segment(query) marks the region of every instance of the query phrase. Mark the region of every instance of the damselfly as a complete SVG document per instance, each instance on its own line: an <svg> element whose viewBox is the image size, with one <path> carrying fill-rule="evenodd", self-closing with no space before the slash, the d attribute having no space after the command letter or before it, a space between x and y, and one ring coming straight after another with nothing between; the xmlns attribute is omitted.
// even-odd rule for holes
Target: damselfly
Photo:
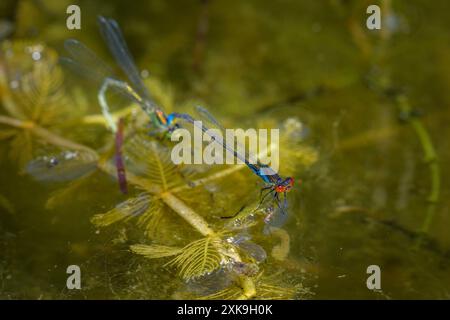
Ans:
<svg viewBox="0 0 450 320"><path fill-rule="evenodd" d="M148 116L156 129L153 133L165 132L170 133L179 126L172 124L173 117L165 114L162 108L156 105L142 79L120 29L118 24L115 20L105 18L99 15L98 22L101 34L116 61L128 78L131 84L115 78L110 68L89 49L82 43L74 39L66 40L64 46L72 58L65 57L61 59L61 63L76 72L101 84L98 93L98 99L102 112L109 127L115 135L115 158L117 173L120 189L123 193L127 193L127 186L125 168L122 153L124 120L120 119L117 126L112 116L106 97L107 91L110 89L120 93L134 103L137 103Z"/></svg>
<svg viewBox="0 0 450 320"><path fill-rule="evenodd" d="M115 60L127 77L131 84L116 78L110 68L88 48L84 44L77 40L73 39L69 39L65 41L64 45L71 57L67 57L61 58L61 63L75 72L101 84L98 93L98 100L105 118L111 130L116 134L117 126L111 114L109 106L106 97L107 91L110 89L120 93L126 98L132 102L138 104L149 117L153 126L157 129L153 132L172 132L177 126L172 123L173 116L166 114L161 107L155 103L141 77L139 71L129 50L119 26L115 20L98 16L98 22L101 34Z"/></svg>
<svg viewBox="0 0 450 320"><path fill-rule="evenodd" d="M205 108L198 106L197 111L202 117L219 128L223 134L217 135L200 121L195 121L197 120L187 114L173 113L170 115L175 119L181 119L199 128L215 142L221 145L225 149L248 166L250 170L263 180L266 185L261 190L261 204L263 203L267 196L272 195L278 207L284 216L286 214L287 206L287 194L292 188L294 184L294 179L291 177L284 178L277 174L270 166L260 163L255 155L248 153L243 154L223 140L225 129L220 124ZM283 202L281 203L280 195L283 194Z"/></svg>

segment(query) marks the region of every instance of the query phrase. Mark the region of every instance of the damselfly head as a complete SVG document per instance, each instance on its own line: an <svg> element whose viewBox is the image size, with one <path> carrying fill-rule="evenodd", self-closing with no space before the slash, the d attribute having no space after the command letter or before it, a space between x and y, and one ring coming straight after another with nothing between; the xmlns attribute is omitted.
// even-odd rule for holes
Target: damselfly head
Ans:
<svg viewBox="0 0 450 320"><path fill-rule="evenodd" d="M289 177L285 179L285 181L287 184L288 186L289 184L289 191L290 189L291 188L292 188L294 184L294 179L291 177Z"/></svg>
<svg viewBox="0 0 450 320"><path fill-rule="evenodd" d="M275 186L275 190L278 194L279 193L289 192L292 188L294 184L294 179L291 177L289 177L283 180Z"/></svg>

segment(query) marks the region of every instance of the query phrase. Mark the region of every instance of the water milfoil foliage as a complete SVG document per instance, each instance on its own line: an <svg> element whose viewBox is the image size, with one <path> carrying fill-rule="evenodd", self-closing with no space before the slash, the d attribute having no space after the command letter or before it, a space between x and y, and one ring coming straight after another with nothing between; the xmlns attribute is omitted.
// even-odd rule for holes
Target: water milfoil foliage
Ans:
<svg viewBox="0 0 450 320"><path fill-rule="evenodd" d="M46 134L48 129L58 131L57 127L65 121L70 111L69 98L63 87L63 73L58 64L58 54L42 44L33 44L22 42L2 42L0 50L0 81L3 115L0 116L0 124L8 124L0 128L0 138L10 143L9 155L12 161L17 161L21 169L34 156L37 146L49 143L56 143L48 141L52 138Z"/></svg>
<svg viewBox="0 0 450 320"><path fill-rule="evenodd" d="M143 115L138 106L129 105L113 114L114 119L123 118L125 123L123 153L129 191L125 196L118 193L114 155L114 136L108 131L104 118L85 106L76 105L81 100L71 100L69 91L64 87L64 79L54 51L43 46L35 47L18 43L9 43L2 48L0 75L3 113L0 117L0 131L2 140L8 142L8 152L12 160L18 160L18 169L26 172L40 182L59 187L48 196L47 208L55 210L76 200L75 195L83 189L89 190L93 176L107 178L110 186L100 192L116 194L118 201L109 205L109 209L91 216L91 221L95 228L111 228L111 233L124 227L142 234L139 241L126 239L131 254L150 259L149 263L161 263L160 272L175 272L183 284L178 291L181 296L203 298L292 298L302 294L301 283L289 284L280 276L268 281L268 276L281 266L273 264L287 258L290 241L281 241L283 254L277 256L266 240L272 238L289 237L286 231L278 229L266 235L262 233L267 208L259 204L260 182L241 165L217 166L174 165L170 158L171 143L149 135L136 115ZM301 165L303 169L310 166L318 159L315 150L303 144L301 134L295 135L300 126L298 120L291 119L283 125L279 152L282 157L281 169L294 176L302 173L294 169ZM159 103L174 104L173 92L166 90L152 77L148 82L149 87L155 89L155 96ZM76 127L78 132L96 125L98 139L90 145L83 136L78 142L71 128ZM63 125L66 120L71 126Z"/></svg>

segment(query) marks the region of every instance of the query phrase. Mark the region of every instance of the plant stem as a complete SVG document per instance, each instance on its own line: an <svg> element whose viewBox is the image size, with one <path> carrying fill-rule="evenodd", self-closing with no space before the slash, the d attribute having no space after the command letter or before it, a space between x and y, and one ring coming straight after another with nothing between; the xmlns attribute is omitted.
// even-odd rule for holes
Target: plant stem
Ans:
<svg viewBox="0 0 450 320"><path fill-rule="evenodd" d="M46 129L41 127L37 125L32 122L19 120L11 117L5 116L0 115L0 123L8 125L25 130L27 130L36 136L54 145L66 148L78 150L83 150L91 152L96 153L94 150L84 145L79 144L70 140L66 139L51 132Z"/></svg>
<svg viewBox="0 0 450 320"><path fill-rule="evenodd" d="M440 167L437 159L437 155L429 134L421 121L415 117L408 117L407 119L417 135L423 151L425 163L428 165L430 173L431 187L427 200L429 204L425 218L420 229L422 234L428 233L434 217L436 205L439 199L441 182L440 173ZM411 113L411 108L406 97L402 95L397 97L397 101L399 108L402 113L407 115ZM422 241L422 237L419 237L417 245L420 245Z"/></svg>
<svg viewBox="0 0 450 320"><path fill-rule="evenodd" d="M169 192L165 192L160 195L163 202L169 206L173 210L185 220L200 233L205 236L211 236L216 234L208 225L206 221L183 202L171 193Z"/></svg>
<svg viewBox="0 0 450 320"><path fill-rule="evenodd" d="M241 276L239 279L240 284L243 290L243 294L236 299L239 300L245 300L253 298L256 294L256 291L255 284L251 278L245 276Z"/></svg>

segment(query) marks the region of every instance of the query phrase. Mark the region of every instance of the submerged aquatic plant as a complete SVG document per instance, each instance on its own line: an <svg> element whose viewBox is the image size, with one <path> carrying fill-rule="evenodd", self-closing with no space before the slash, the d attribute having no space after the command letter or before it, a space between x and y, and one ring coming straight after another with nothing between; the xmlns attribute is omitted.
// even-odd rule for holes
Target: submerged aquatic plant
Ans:
<svg viewBox="0 0 450 320"><path fill-rule="evenodd" d="M226 269L221 269L214 274L206 276L201 282L194 282L188 283L187 288L181 294L183 298L191 298L211 300L227 300L246 299L245 292L253 292L252 298L263 300L282 300L293 299L306 296L312 293L300 283L292 285L287 282L279 272L277 272L270 276L266 275L264 271L257 273L252 284L240 281L240 278L234 274L226 271ZM207 286L204 285L206 282Z"/></svg>
<svg viewBox="0 0 450 320"><path fill-rule="evenodd" d="M182 170L170 161L168 151L159 144L146 137L138 136L130 141L125 147L125 153L128 159L127 164L130 173L141 180L137 188L143 191L121 203L108 212L94 216L92 222L98 226L107 226L120 221L130 220L136 218L139 225L144 226L147 234L154 242L150 244L136 244L129 247L132 251L149 259L164 258L172 257L165 265L175 267L181 277L187 281L201 281L204 276L217 272L223 268L232 269L231 273L239 285L241 298L249 298L254 296L254 286L251 279L258 271L258 263L265 259L265 252L258 246L249 242L245 239L240 242L231 240L230 233L249 228L258 224L256 220L248 222L249 218L264 212L256 210L257 204L244 209L239 215L228 221L222 231L214 232L209 225L198 216L194 216L190 209L182 205L185 210L176 211L205 236L182 247L161 245L155 231L163 227L158 227L163 214L167 214L167 207L173 209L179 207L180 201L173 194L183 198L183 192L192 193L193 189L197 198L197 208L202 202L198 188L215 181L223 179L237 171L239 167L232 167L206 175L186 170ZM264 222L260 218L259 223Z"/></svg>
<svg viewBox="0 0 450 320"><path fill-rule="evenodd" d="M165 265L169 266L175 266L179 271L179 275L184 279L189 279L198 277L208 273L210 273L219 268L223 258L221 252L223 249L223 244L221 239L215 236L207 236L207 237L197 240L189 244L182 248L172 247L157 245L133 245L130 247L132 251L145 257L151 259L172 256L176 256Z"/></svg>
<svg viewBox="0 0 450 320"><path fill-rule="evenodd" d="M157 227L163 213L162 209L163 205L161 194L186 183L183 176L178 167L172 164L168 150L157 143L143 136L136 136L130 142L125 145L124 153L127 157L128 161L127 167L134 180L139 181L137 187L141 191L135 196L129 198L106 213L95 215L91 220L93 224L102 227L107 226L122 220L128 220L136 217L138 225L143 226L149 236L153 235Z"/></svg>
<svg viewBox="0 0 450 320"><path fill-rule="evenodd" d="M57 53L41 44L34 45L21 42L3 42L0 49L0 87L2 108L6 115L0 115L0 124L8 125L0 127L0 139L10 141L9 155L12 161L18 161L20 170L35 155L36 145L57 142L52 141L46 130L53 130L67 118L70 106L68 97L63 88L63 76L61 68L57 65L58 59Z"/></svg>
<svg viewBox="0 0 450 320"><path fill-rule="evenodd" d="M133 120L132 108L117 111L128 123L125 129L123 154L130 188L126 199L107 212L94 215L90 221L97 227L105 227L122 222L136 220L137 225L144 229L145 234L151 243L144 242L130 245L131 251L147 258L170 259L163 265L175 268L179 276L186 281L203 282L205 276L223 272L231 279L223 289L231 294L215 294L225 297L252 298L264 293L264 287L258 283L266 260L272 259L259 244L249 241L264 223L264 207L258 207L258 188L253 188L243 166L196 168L177 166L171 162L166 144L140 132L137 124ZM33 67L29 77L20 76L20 90L25 90L29 96L17 97L8 85L11 75L4 70L11 69L14 64L2 60L1 79L3 105L7 116L0 116L4 139L13 139L17 134L25 136L24 141L32 141L32 137L46 146L35 150L43 156L33 157L34 151L22 155L21 166L27 164L27 172L41 182L67 182L66 186L52 193L47 202L48 209L66 203L81 186L89 187L88 181L94 171L116 178L113 154L114 137L105 130L106 142L101 148L85 145L60 136L61 130L58 125L61 119L68 119L79 126L102 124L105 129L105 120L99 115L75 114L74 118L69 118L73 113L68 111L68 96L62 85L62 78L54 53L47 54L45 49L38 59L42 65ZM172 227L167 217L175 213L203 237L179 245L168 245L164 242ZM289 163L303 163L306 168L318 158L315 150L304 147L300 141L287 136L282 136L283 141L293 143L289 151L292 155L281 162L283 169L289 167ZM240 213L231 220L218 219L217 214L228 215L232 205L239 202L243 195L247 198L248 203ZM173 104L172 95L152 81L150 87L161 88L155 94L161 102ZM235 186L238 181L245 182L240 190L236 190ZM288 136L295 133L293 129L284 131ZM177 226L177 233L189 228ZM248 232L248 236L242 236L243 231ZM116 190L115 183L110 186Z"/></svg>
<svg viewBox="0 0 450 320"><path fill-rule="evenodd" d="M416 247L420 246L429 232L440 197L441 189L441 171L438 159L438 155L429 131L419 117L417 110L414 110L413 105L408 96L401 88L403 84L400 85L394 81L392 74L392 67L388 66L385 61L392 43L393 35L398 32L405 32L407 29L405 23L394 7L391 1L382 1L383 10L386 14L388 27L378 34L377 44L372 43L370 38L365 33L355 32L360 26L354 25L354 29L352 33L355 41L358 45L365 53L370 60L372 70L367 76L369 86L377 93L382 96L391 100L392 105L396 108L396 113L400 121L406 123L410 124L416 135L422 148L423 153L424 163L428 166L430 179L430 190L427 198L428 204L427 210L419 231L419 235L416 242ZM363 50L364 46L368 49L375 46L377 50Z"/></svg>

